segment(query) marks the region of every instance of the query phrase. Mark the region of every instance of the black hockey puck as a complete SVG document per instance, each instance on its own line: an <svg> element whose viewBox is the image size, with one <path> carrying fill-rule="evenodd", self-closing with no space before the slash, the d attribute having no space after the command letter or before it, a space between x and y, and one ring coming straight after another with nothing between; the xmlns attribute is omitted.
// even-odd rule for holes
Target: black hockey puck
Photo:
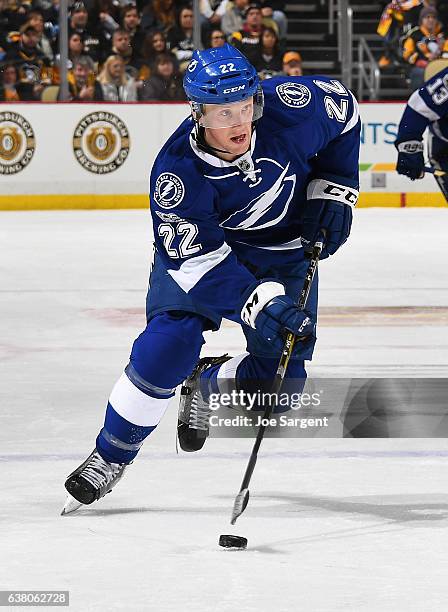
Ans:
<svg viewBox="0 0 448 612"><path fill-rule="evenodd" d="M219 545L222 547L227 548L242 549L246 549L248 542L247 538L241 536L231 535L220 535L219 540Z"/></svg>

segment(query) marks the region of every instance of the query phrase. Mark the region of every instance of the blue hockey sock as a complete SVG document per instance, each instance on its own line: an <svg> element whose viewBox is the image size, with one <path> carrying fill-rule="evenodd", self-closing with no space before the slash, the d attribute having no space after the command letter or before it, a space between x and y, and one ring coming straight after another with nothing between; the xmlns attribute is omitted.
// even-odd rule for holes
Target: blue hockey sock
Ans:
<svg viewBox="0 0 448 612"><path fill-rule="evenodd" d="M142 426L136 425L128 421L118 414L112 406L108 402L105 418L104 426L101 430L96 441L97 450L106 461L117 463L129 463L134 459L143 443L144 440L157 426Z"/></svg>
<svg viewBox="0 0 448 612"><path fill-rule="evenodd" d="M144 332L134 342L130 362L112 390L106 412L104 426L97 438L97 449L106 461L117 463L129 463L135 458L144 440L158 425L174 393L176 386L184 380L192 370L197 359L202 345L203 319L189 314L162 313L151 319Z"/></svg>

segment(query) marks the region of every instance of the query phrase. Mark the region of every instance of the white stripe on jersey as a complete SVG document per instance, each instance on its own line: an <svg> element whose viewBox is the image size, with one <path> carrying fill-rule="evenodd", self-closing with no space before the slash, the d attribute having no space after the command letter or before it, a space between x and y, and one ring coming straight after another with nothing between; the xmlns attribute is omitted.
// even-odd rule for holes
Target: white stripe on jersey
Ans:
<svg viewBox="0 0 448 612"><path fill-rule="evenodd" d="M417 89L410 97L408 101L408 106L416 112L424 117L430 121L434 121L439 120L440 116L428 106L421 96Z"/></svg>
<svg viewBox="0 0 448 612"><path fill-rule="evenodd" d="M249 246L253 248L268 250L288 250L302 248L301 237L298 237L288 242L275 245L262 246L260 245L253 245L240 241L237 242L240 244L244 244Z"/></svg>
<svg viewBox="0 0 448 612"><path fill-rule="evenodd" d="M341 134L343 134L349 131L354 127L355 127L358 122L359 118L359 108L358 103L352 92L350 92L351 98L352 96L353 106L353 114L351 118L345 127Z"/></svg>
<svg viewBox="0 0 448 612"><path fill-rule="evenodd" d="M214 251L195 257L190 258L183 263L178 270L168 270L168 273L181 288L187 293L199 282L204 275L215 267L231 253L231 247L224 242L219 248Z"/></svg>
<svg viewBox="0 0 448 612"><path fill-rule="evenodd" d="M116 412L122 417L131 423L140 426L157 426L163 416L171 398L156 398L148 396L137 388L129 379L124 372L115 385L110 395L109 402Z"/></svg>

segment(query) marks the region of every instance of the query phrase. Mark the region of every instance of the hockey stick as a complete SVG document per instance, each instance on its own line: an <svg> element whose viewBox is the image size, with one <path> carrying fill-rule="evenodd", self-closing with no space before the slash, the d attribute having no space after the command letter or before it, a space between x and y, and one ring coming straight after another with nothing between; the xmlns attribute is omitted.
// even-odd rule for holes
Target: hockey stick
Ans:
<svg viewBox="0 0 448 612"><path fill-rule="evenodd" d="M436 169L430 166L425 166L424 169L425 173L429 173L432 174L437 177L445 176L446 174L446 172L445 171Z"/></svg>
<svg viewBox="0 0 448 612"><path fill-rule="evenodd" d="M249 485L257 461L259 449L267 426L261 423L257 435L242 483L240 490L235 499L231 519L231 524L234 525L239 516L244 512L249 500ZM271 392L272 396L276 397L280 391L293 350L297 337L293 333L288 332L278 366ZM323 242L316 242L313 248L312 253L311 260L306 273L298 304L299 310L304 310L308 299L315 273L317 269L319 259L323 246ZM265 408L263 416L263 422L269 419L273 409L271 400Z"/></svg>
<svg viewBox="0 0 448 612"><path fill-rule="evenodd" d="M437 169L431 166L425 166L424 168L425 172L433 174L436 181L447 203L448 203L448 190L445 184L446 179L444 178L447 174L445 171Z"/></svg>

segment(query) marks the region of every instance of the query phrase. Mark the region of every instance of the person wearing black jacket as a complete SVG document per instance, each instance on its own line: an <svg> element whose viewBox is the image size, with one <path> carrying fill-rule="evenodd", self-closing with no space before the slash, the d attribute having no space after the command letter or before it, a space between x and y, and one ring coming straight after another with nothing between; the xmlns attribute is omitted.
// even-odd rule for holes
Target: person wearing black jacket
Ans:
<svg viewBox="0 0 448 612"><path fill-rule="evenodd" d="M88 13L83 2L78 1L74 3L70 11L69 36L74 32L79 33L82 37L84 44L84 53L92 58L96 62L101 63L107 58L110 53L110 42L106 39L102 33L93 28L88 28Z"/></svg>
<svg viewBox="0 0 448 612"><path fill-rule="evenodd" d="M167 31L167 42L171 51L175 54L180 67L180 71L184 73L194 51L193 34L193 11L190 7L186 6L181 8L178 16L177 25Z"/></svg>
<svg viewBox="0 0 448 612"><path fill-rule="evenodd" d="M273 19L277 27L280 40L285 41L286 39L288 24L287 18L285 12L285 0L261 0L263 18Z"/></svg>
<svg viewBox="0 0 448 612"><path fill-rule="evenodd" d="M186 100L185 93L182 84L182 80L180 74L176 71L173 59L167 54L161 54L155 59L153 76L144 81L139 94L139 100L144 101L154 100L165 101L181 101Z"/></svg>
<svg viewBox="0 0 448 612"><path fill-rule="evenodd" d="M140 25L140 18L135 4L128 4L121 9L121 20L122 28L129 34L132 51L131 64L136 65L141 60L143 44L146 34L142 29Z"/></svg>
<svg viewBox="0 0 448 612"><path fill-rule="evenodd" d="M276 32L273 28L267 27L263 29L260 41L260 45L255 51L251 57L252 63L261 77L272 76L272 74L281 72L283 65L283 52L280 48L279 39Z"/></svg>
<svg viewBox="0 0 448 612"><path fill-rule="evenodd" d="M48 69L49 63L48 59L38 47L39 34L31 23L27 22L21 27L19 40L10 47L6 56L6 61L16 66L19 77L19 82L17 88L21 100L31 101L39 99L45 83L50 84Z"/></svg>

